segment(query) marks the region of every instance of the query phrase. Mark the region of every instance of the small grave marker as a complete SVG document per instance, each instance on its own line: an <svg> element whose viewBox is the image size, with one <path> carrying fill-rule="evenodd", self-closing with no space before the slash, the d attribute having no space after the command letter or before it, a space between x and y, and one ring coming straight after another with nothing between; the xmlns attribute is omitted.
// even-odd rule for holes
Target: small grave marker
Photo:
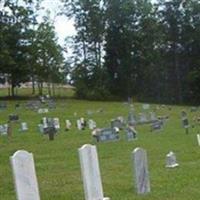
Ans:
<svg viewBox="0 0 200 200"><path fill-rule="evenodd" d="M174 152L170 151L172 152L169 152L166 156L166 167L169 168L174 168L178 166L179 166L179 165L176 160L176 156Z"/></svg>
<svg viewBox="0 0 200 200"><path fill-rule="evenodd" d="M21 125L21 131L27 131L28 130L28 126L26 122L22 122Z"/></svg>
<svg viewBox="0 0 200 200"><path fill-rule="evenodd" d="M71 120L66 120L65 123L65 129L66 131L70 130L72 125L70 121Z"/></svg>

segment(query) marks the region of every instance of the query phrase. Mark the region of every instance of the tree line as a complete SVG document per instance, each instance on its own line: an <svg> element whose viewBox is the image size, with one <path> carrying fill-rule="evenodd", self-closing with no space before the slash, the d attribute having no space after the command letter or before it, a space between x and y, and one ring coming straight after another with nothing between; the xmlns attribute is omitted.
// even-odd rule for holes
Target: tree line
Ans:
<svg viewBox="0 0 200 200"><path fill-rule="evenodd" d="M32 81L32 93L36 94L36 87L38 87L39 93L41 96L43 92L43 84L47 82L48 88L48 92L51 96L54 92L54 85L51 83L60 83L65 79L63 72L65 64L61 46L58 45L57 38L54 28L54 26L47 14L39 24L37 16L40 8L41 0L23 0L19 1L13 0L7 0L3 2L3 8L0 13L0 82L4 84L7 80L11 87L8 88L8 94L15 97L15 88L28 81Z"/></svg>
<svg viewBox="0 0 200 200"><path fill-rule="evenodd" d="M121 98L133 97L135 100L174 103L197 103L200 99L200 30L200 4L199 0L159 0L154 3L150 0L65 0L66 16L74 19L75 26L77 33L74 37L68 39L68 43L73 49L73 53L70 61L72 69L72 81L76 87L77 93L78 98L100 99Z"/></svg>
<svg viewBox="0 0 200 200"><path fill-rule="evenodd" d="M54 83L65 82L66 74L70 74L71 82L76 88L76 94L77 98L96 99L126 99L131 96L134 100L173 103L198 103L200 99L200 36L200 0L159 0L155 1L145 0L57 0L63 3L63 7L59 13L73 19L76 31L76 35L66 38L66 45L73 50L72 54L68 54L68 61L63 56L63 49L58 43L53 24L47 14L42 22L38 22L38 13L42 0L20 0L21 4L15 0L6 0L4 4L7 9L0 14L0 82L7 80L11 86L9 90L10 95L15 95L15 88L25 81L32 81L32 90L34 95L36 86L37 86L41 95L43 91L43 83L47 83L49 94L54 92Z"/></svg>

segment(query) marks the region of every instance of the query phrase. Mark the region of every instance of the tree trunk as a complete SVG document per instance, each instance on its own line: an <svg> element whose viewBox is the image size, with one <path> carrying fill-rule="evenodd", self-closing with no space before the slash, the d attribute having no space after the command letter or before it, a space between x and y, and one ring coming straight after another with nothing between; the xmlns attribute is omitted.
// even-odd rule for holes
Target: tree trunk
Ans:
<svg viewBox="0 0 200 200"><path fill-rule="evenodd" d="M32 79L32 95L35 95L35 81L33 76Z"/></svg>
<svg viewBox="0 0 200 200"><path fill-rule="evenodd" d="M55 85L56 84L52 83L52 91L54 97L55 95Z"/></svg>

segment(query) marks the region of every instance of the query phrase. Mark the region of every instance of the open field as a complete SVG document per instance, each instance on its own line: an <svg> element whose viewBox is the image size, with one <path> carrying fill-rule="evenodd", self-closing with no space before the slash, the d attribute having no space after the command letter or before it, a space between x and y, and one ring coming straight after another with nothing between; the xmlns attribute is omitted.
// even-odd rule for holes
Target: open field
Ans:
<svg viewBox="0 0 200 200"><path fill-rule="evenodd" d="M71 88L60 87L56 87L55 92L55 96L58 97L70 97L74 96L74 90ZM35 96L35 95L32 95L32 92L30 88L18 88L20 89L15 89L16 95L19 97L24 98L22 97L27 97L31 98ZM7 96L8 96L8 89L6 88L0 88L0 98ZM44 88L43 91L43 95L48 94L48 92L47 88ZM36 87L36 96L38 95L38 90Z"/></svg>
<svg viewBox="0 0 200 200"><path fill-rule="evenodd" d="M97 145L100 166L104 192L105 196L109 196L113 200L138 200L142 199L149 200L198 200L200 197L200 147L198 147L196 138L197 128L190 129L189 135L187 135L181 126L180 113L183 107L173 106L171 111L165 108L156 111L157 115L169 115L170 119L166 124L163 131L159 132L150 132L150 125L137 126L138 133L138 140L127 142L125 138L124 130L120 132L121 140L116 142L97 143L93 141L90 130L78 131L75 126L75 122L78 117L93 118L97 123L97 127L108 127L110 124L110 119L120 116L128 117L129 106L119 102L95 102L72 100L57 101L57 108L51 111L47 114L41 114L22 108L15 110L14 105L17 101L12 101L8 102L8 109L0 112L0 124L7 123L9 113L18 113L21 121L26 121L29 127L29 131L24 133L19 132L19 123L13 124L13 135L11 139L4 136L0 136L0 200L14 200L16 199L10 163L9 158L15 151L23 149L33 153L34 157L41 198L41 200L84 200L84 195L78 153L78 149L84 144L88 143ZM141 147L147 149L150 176L151 186L151 193L144 196L137 195L134 188L131 152L137 147ZM49 141L47 137L40 134L37 126L43 116L60 117L61 129L54 141ZM172 150L175 152L180 166L175 169L165 169L165 155ZM73 128L68 132L64 132L64 125L65 119L70 119L73 123ZM190 113L190 107L185 107L184 109L188 112L190 123L193 116L200 112ZM96 111L102 107L103 112L96 112L92 115L88 116L86 112L88 110ZM141 112L141 104L135 103L136 113ZM151 105L151 110L156 106ZM73 116L75 111L78 116ZM26 103L21 101L20 104Z"/></svg>

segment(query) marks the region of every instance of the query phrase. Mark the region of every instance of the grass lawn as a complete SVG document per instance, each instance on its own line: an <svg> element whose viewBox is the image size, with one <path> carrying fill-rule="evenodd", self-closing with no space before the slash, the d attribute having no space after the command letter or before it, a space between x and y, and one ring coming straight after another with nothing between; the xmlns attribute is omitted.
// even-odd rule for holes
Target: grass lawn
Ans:
<svg viewBox="0 0 200 200"><path fill-rule="evenodd" d="M26 121L29 127L29 131L24 133L19 132L19 123L13 124L13 135L10 139L5 136L0 136L0 200L16 200L13 180L9 158L16 150L26 150L34 154L35 165L39 185L41 200L84 200L84 195L78 153L78 148L88 143L97 145L103 187L105 196L109 196L113 200L139 200L143 199L148 200L198 200L200 196L200 147L198 147L196 137L197 129L191 129L188 136L181 126L180 115L183 107L174 106L170 112L166 107L156 111L158 115L170 114L170 118L162 132L151 133L149 125L141 126L137 126L138 133L138 140L129 142L125 140L125 135L122 130L120 134L122 140L115 142L99 143L95 143L92 139L90 130L78 131L75 125L75 121L78 117L93 118L97 123L98 127L108 127L110 123L110 119L120 116L128 117L129 106L119 102L95 102L72 100L58 100L56 109L47 114L38 114L35 112L21 108L15 111L14 107L15 101L8 102L8 109L4 111L0 111L0 124L6 123L10 113L18 113L21 121ZM147 150L149 168L151 185L151 193L144 196L137 195L134 186L131 153L137 147L141 147ZM43 116L59 117L62 129L56 137L54 141L49 141L47 137L39 133L37 126ZM165 169L165 156L171 150L175 152L180 166L175 169ZM73 123L73 128L68 132L64 132L64 127L65 119L70 119ZM101 108L105 111L101 113L96 112L89 117L86 112L88 110L96 111ZM189 107L185 107L190 119L199 113L191 113ZM141 112L141 104L135 104L136 112ZM155 105L151 105L151 109L155 108ZM78 116L73 116L75 111ZM26 101L21 101L22 105Z"/></svg>

